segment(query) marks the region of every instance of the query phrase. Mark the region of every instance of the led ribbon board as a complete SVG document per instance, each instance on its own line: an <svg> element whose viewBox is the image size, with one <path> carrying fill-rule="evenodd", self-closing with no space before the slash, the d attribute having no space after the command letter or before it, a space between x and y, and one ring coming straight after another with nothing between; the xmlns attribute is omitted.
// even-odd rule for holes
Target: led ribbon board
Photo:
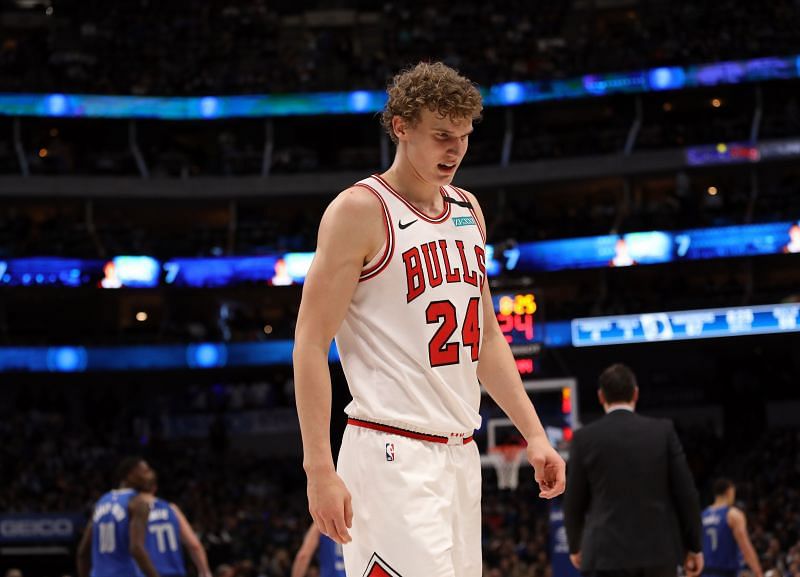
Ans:
<svg viewBox="0 0 800 577"><path fill-rule="evenodd" d="M0 115L37 117L148 118L167 120L208 120L212 119L357 114L371 114L384 109L386 92L358 90L346 92L277 94L226 96L166 97L117 96L81 94L0 94ZM620 93L631 94L713 86L800 78L800 54L738 61L731 61L679 67L661 67L635 71L587 75L567 79L536 82L510 82L498 84L482 90L485 106L510 106L530 103L605 96Z"/></svg>
<svg viewBox="0 0 800 577"><path fill-rule="evenodd" d="M653 313L576 319L571 322L573 346L580 347L668 341L796 332L800 331L799 313L800 303L774 305Z"/></svg>

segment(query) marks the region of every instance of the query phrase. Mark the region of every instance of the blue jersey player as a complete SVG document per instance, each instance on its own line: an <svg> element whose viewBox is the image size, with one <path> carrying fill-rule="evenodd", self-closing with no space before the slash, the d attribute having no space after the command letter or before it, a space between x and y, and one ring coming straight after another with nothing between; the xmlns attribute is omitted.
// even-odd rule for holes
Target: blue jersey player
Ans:
<svg viewBox="0 0 800 577"><path fill-rule="evenodd" d="M320 572L320 577L345 577L345 571L342 553L342 545L321 534L313 523L305 535L303 543L294 560L291 572L291 577L305 577L313 555L317 550Z"/></svg>
<svg viewBox="0 0 800 577"><path fill-rule="evenodd" d="M146 539L146 549L156 569L161 577L183 577L187 574L183 555L182 546L185 546L196 567L199 577L210 577L211 573L205 550L181 510L175 505L155 496L157 488L155 475L146 491L150 507Z"/></svg>
<svg viewBox="0 0 800 577"><path fill-rule="evenodd" d="M145 538L150 507L147 496L141 493L152 481L154 473L146 461L137 457L129 457L122 461L117 470L119 488L103 495L95 504L92 516L85 530L79 545L77 555L78 577L160 577L145 549Z"/></svg>
<svg viewBox="0 0 800 577"><path fill-rule="evenodd" d="M747 533L746 518L743 512L734 506L735 498L735 485L728 478L716 480L713 487L715 498L714 503L702 512L703 535L703 550L705 565L702 575L708 577L737 577L742 556L752 571L754 577L763 577L763 572L757 555Z"/></svg>

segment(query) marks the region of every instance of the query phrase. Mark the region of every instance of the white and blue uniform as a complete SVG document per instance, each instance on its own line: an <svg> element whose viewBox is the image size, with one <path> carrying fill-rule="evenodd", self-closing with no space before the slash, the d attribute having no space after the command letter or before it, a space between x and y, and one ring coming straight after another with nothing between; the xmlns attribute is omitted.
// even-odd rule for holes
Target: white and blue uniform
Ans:
<svg viewBox="0 0 800 577"><path fill-rule="evenodd" d="M434 217L419 211L377 174L355 184L373 193L382 206L386 243L365 267L335 340L353 400L345 410L349 418L336 467L352 495L354 517L350 543L343 546L347 575L373 576L480 577L482 570L480 528L481 469L478 450L471 436L480 425L477 367L483 329L482 289L486 280L485 234L467 196L454 186L441 187L443 210Z"/></svg>
<svg viewBox="0 0 800 577"><path fill-rule="evenodd" d="M161 577L181 577L187 575L180 540L180 527L178 519L170 504L162 499L156 498L152 504L148 519L148 524L145 545L154 566Z"/></svg>
<svg viewBox="0 0 800 577"><path fill-rule="evenodd" d="M741 554L732 531L728 523L727 517L730 507L723 506L721 507L708 507L702 512L704 566L703 575L718 577L736 577L741 564Z"/></svg>
<svg viewBox="0 0 800 577"><path fill-rule="evenodd" d="M130 535L129 530L130 522L128 506L130 501L137 493L131 489L109 491L99 499L94 508L92 518L92 550L91 577L142 577L143 574L130 553Z"/></svg>
<svg viewBox="0 0 800 577"><path fill-rule="evenodd" d="M342 550L342 546L325 535L320 535L320 539L317 552L320 569L320 577L346 577L345 568Z"/></svg>

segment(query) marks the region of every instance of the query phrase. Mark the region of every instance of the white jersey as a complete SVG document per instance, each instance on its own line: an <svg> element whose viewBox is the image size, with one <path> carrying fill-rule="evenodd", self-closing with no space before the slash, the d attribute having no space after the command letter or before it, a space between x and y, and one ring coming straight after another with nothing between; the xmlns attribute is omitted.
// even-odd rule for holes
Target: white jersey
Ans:
<svg viewBox="0 0 800 577"><path fill-rule="evenodd" d="M413 206L376 175L355 184L369 190L379 199L383 208L387 237L385 245L365 268L335 340L353 399L345 411L351 417L426 432L446 434L471 432L480 426L479 406L480 393L476 370L483 329L482 288L486 281L485 236L474 209L463 192L454 186L441 187L445 207L440 215L430 218Z"/></svg>

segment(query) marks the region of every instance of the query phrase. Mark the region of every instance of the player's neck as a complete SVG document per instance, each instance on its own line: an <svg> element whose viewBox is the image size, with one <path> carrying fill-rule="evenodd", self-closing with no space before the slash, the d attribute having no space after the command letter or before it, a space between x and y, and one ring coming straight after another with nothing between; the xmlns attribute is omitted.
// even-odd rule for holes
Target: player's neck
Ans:
<svg viewBox="0 0 800 577"><path fill-rule="evenodd" d="M717 508L723 507L731 505L727 499L715 499L714 504L713 502L712 507Z"/></svg>
<svg viewBox="0 0 800 577"><path fill-rule="evenodd" d="M441 213L444 208L444 204L438 184L425 181L413 167L408 163L396 158L392 166L381 175L395 191L420 210L428 215L435 216Z"/></svg>

